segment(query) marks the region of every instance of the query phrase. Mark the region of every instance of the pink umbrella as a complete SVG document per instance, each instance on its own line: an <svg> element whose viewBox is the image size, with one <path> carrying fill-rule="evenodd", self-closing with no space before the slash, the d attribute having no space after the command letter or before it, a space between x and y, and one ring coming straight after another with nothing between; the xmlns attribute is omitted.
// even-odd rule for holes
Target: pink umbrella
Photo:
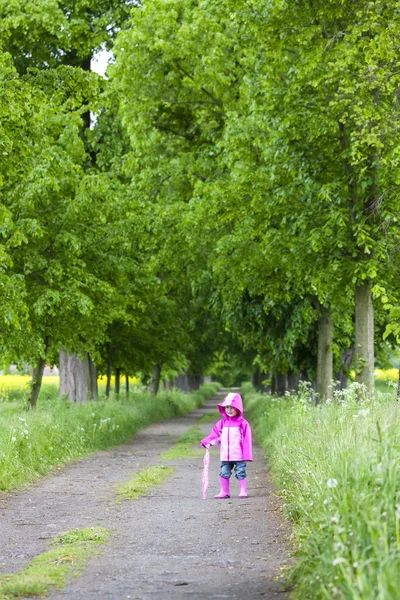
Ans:
<svg viewBox="0 0 400 600"><path fill-rule="evenodd" d="M202 479L202 487L203 499L206 499L209 483L209 470L210 456L208 448L207 448L204 456L203 463L204 465Z"/></svg>

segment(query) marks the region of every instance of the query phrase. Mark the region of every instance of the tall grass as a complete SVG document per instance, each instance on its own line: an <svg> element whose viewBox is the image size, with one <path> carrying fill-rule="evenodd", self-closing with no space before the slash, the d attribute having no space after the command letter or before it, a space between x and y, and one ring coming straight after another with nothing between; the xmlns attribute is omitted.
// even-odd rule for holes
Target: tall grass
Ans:
<svg viewBox="0 0 400 600"><path fill-rule="evenodd" d="M245 403L258 439L264 447L270 462L272 472L287 513L292 522L297 553L297 561L290 576L296 585L292 598L307 599L397 600L400 596L400 405L379 396L374 403L361 395L354 383L348 390L337 395L334 403L316 406L311 403L306 388L297 395L280 398L255 394L248 385L244 391Z"/></svg>
<svg viewBox="0 0 400 600"><path fill-rule="evenodd" d="M188 394L175 391L161 392L155 397L141 392L133 394L127 399L93 402L86 404L74 404L56 398L56 388L43 390L37 410L25 412L23 402L0 402L0 490L7 490L21 486L48 472L58 465L81 457L96 451L120 444L131 438L138 430L152 423L175 416L182 415L201 405L206 398L214 394L219 384L205 384L199 391ZM13 408L8 411L10 403Z"/></svg>

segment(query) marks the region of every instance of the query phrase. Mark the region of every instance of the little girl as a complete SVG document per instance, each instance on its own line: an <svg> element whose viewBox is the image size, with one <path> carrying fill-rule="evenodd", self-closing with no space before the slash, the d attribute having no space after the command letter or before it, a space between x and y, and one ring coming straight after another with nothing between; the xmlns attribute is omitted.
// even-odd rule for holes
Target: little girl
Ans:
<svg viewBox="0 0 400 600"><path fill-rule="evenodd" d="M252 438L250 424L242 417L243 409L242 399L239 393L229 393L222 402L218 404L218 410L224 416L214 426L210 435L199 442L206 448L216 445L221 444L220 455L221 462L220 473L220 477L221 489L219 494L214 497L220 499L230 498L229 489L229 482L233 468L235 468L235 475L239 482L240 488L239 498L248 498L246 487L246 461L252 461Z"/></svg>

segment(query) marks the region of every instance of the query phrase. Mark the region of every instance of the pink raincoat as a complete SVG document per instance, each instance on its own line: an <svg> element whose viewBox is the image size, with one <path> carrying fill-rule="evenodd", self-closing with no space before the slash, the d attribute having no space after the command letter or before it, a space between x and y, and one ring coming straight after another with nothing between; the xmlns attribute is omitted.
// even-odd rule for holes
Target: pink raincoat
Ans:
<svg viewBox="0 0 400 600"><path fill-rule="evenodd" d="M250 425L243 417L243 406L240 394L234 393L229 393L222 402L218 404L218 410L224 416L214 426L210 435L205 438L200 442L204 447L208 444L213 445L221 444L220 457L220 461L252 461L252 437ZM225 412L225 406L231 406L235 408L239 411L239 415L232 417L228 417Z"/></svg>

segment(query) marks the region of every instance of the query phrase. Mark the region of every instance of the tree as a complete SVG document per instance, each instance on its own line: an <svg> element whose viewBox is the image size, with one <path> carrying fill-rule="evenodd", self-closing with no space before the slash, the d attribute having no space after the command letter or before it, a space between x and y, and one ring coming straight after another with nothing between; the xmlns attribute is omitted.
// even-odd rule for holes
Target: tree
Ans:
<svg viewBox="0 0 400 600"><path fill-rule="evenodd" d="M235 250L247 258L235 261L237 286L246 274L249 241L266 260L248 278L257 276L259 285L249 287L254 297L257 287L264 287L262 294L279 302L278 287L293 287L300 299L312 294L319 304L320 322L328 337L321 335L321 357L326 356L325 376L320 370L319 385L326 388L332 370L330 344L332 316L325 314L348 306L348 291L352 286L356 315L356 377L372 389L373 353L372 283L382 277L388 226L398 212L396 135L397 125L396 93L398 82L395 33L396 9L375 2L291 3L272 2L262 9L247 2L218 2L177 0L161 3L155 0L133 14L131 30L122 33L117 42L117 85L123 96L122 109L134 149L134 167L143 166L137 181L144 194L156 189L157 203L192 207L203 224L202 233L218 234L217 252L226 258L210 257L211 268L231 261ZM268 255L271 248L280 247L281 254ZM205 227L207 217L213 223Z"/></svg>

